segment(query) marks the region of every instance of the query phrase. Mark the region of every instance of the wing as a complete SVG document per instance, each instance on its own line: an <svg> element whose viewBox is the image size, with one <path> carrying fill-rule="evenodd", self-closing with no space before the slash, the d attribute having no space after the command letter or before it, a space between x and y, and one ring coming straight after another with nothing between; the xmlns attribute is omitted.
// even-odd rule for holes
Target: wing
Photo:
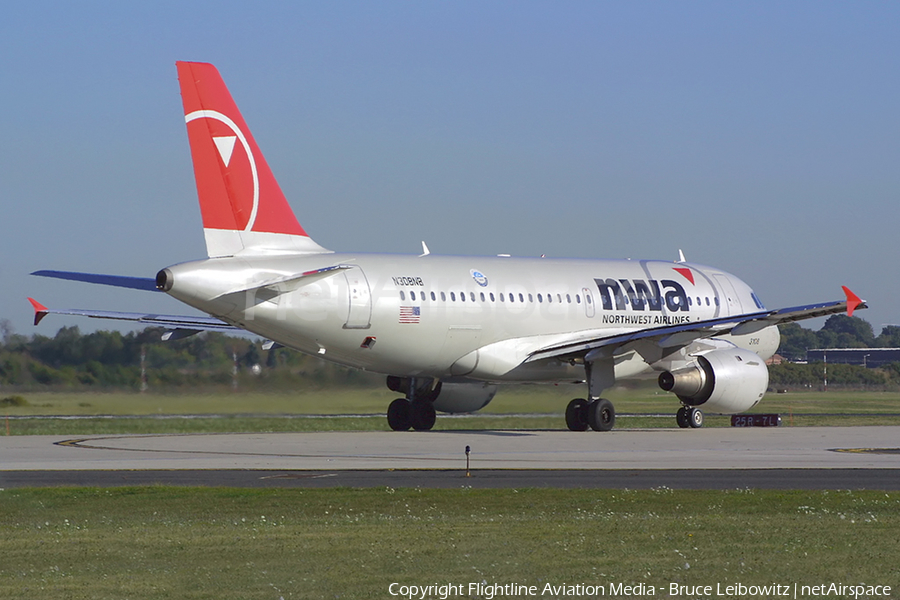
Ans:
<svg viewBox="0 0 900 600"><path fill-rule="evenodd" d="M846 300L757 312L681 324L642 329L611 336L576 340L543 348L532 352L524 362L530 362L550 358L582 358L588 362L606 355L616 348L632 341L651 339L664 348L684 346L698 339L713 337L730 333L737 335L749 334L774 325L846 312L850 317L856 309L867 309L867 304L847 288L843 287Z"/></svg>
<svg viewBox="0 0 900 600"><path fill-rule="evenodd" d="M163 340L178 339L204 331L244 331L239 328L213 317L167 315L76 309L49 309L32 298L28 298L35 311L34 324L36 325L49 314L58 314L84 316L92 318L137 322L143 324L161 326L168 330L163 335Z"/></svg>

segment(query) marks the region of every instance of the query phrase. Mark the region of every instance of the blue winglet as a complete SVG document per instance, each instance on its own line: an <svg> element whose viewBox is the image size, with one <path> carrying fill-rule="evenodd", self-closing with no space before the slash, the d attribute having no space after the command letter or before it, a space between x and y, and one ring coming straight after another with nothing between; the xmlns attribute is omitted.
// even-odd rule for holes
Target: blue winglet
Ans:
<svg viewBox="0 0 900 600"><path fill-rule="evenodd" d="M147 278L72 272L48 270L42 270L31 273L31 275L77 281L148 291L159 291L156 286L155 279Z"/></svg>

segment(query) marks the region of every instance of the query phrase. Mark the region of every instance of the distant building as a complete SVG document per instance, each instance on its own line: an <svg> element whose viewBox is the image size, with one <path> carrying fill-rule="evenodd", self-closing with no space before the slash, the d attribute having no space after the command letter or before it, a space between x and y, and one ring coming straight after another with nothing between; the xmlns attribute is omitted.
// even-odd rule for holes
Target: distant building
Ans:
<svg viewBox="0 0 900 600"><path fill-rule="evenodd" d="M836 364L848 364L875 368L882 367L894 362L900 362L900 348L843 348L839 349L813 349L807 350L807 363L824 362Z"/></svg>

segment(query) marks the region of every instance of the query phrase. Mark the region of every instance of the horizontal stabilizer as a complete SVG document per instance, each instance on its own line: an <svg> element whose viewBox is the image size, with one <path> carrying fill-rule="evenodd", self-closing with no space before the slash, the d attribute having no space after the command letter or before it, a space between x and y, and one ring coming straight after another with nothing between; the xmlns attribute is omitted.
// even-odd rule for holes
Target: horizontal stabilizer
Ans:
<svg viewBox="0 0 900 600"><path fill-rule="evenodd" d="M31 275L54 278L120 287L148 291L159 291L156 286L155 278L147 278L87 273L47 270L40 270L31 273Z"/></svg>
<svg viewBox="0 0 900 600"><path fill-rule="evenodd" d="M214 317L196 316L164 315L145 313L134 313L78 309L49 309L32 298L28 298L35 311L35 326L47 315L52 314L73 315L94 318L136 322L148 325L154 325L174 329L206 331L240 331L242 330Z"/></svg>

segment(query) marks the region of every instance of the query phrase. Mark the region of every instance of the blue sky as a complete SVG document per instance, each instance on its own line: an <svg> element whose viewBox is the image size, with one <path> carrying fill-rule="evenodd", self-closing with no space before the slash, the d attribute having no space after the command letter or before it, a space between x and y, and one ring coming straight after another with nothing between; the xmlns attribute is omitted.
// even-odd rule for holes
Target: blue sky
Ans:
<svg viewBox="0 0 900 600"><path fill-rule="evenodd" d="M722 267L747 281L770 308L842 298L839 285L848 285L873 306L861 314L876 328L900 322L897 268L900 185L900 3L784 2L317 2L19 3L6 7L0 25L0 98L0 195L5 210L0 239L0 313L19 333L52 335L61 325L76 324L86 331L108 323L51 316L35 330L26 295L55 307L190 313L167 296L27 276L41 268L149 276L170 264L205 255L174 61L212 61L222 74L303 226L320 244L331 249L418 253L423 238L434 253L676 259L680 247L691 261Z"/></svg>

